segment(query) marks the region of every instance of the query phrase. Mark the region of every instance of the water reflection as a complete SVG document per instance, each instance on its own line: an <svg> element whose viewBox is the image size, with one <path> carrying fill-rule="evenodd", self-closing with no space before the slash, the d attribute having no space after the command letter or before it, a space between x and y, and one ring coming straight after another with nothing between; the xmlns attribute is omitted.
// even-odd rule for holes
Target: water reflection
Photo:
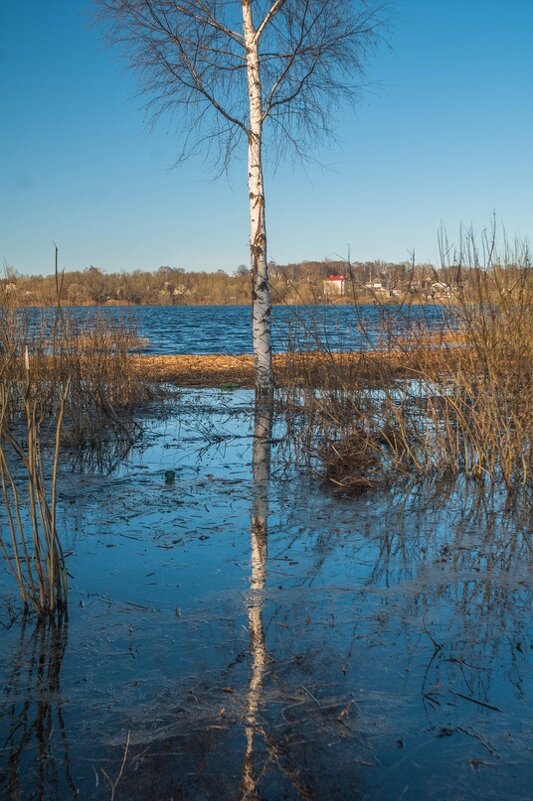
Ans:
<svg viewBox="0 0 533 801"><path fill-rule="evenodd" d="M135 444L136 432L132 432L131 436L113 436L108 440L99 440L84 446L66 450L64 458L74 473L97 474L109 476L118 471L130 455Z"/></svg>
<svg viewBox="0 0 533 801"><path fill-rule="evenodd" d="M253 477L250 557L251 569L250 598L248 608L248 618L250 638L251 673L246 697L245 730L246 746L243 765L241 801L257 798L257 785L253 767L254 739L258 733L259 725L258 715L267 660L267 653L263 620L263 609L268 551L267 539L268 501L273 413L272 404L263 404L256 399L254 423L252 466Z"/></svg>
<svg viewBox="0 0 533 801"><path fill-rule="evenodd" d="M27 618L21 622L19 639L14 653L12 671L6 682L0 712L1 748L6 766L0 774L0 790L3 798L14 801L27 798L28 780L30 775L31 797L46 801L61 801L69 797L76 798L78 793L71 774L69 745L63 712L64 701L60 688L60 673L67 642L68 631L66 621L40 621L33 625Z"/></svg>
<svg viewBox="0 0 533 801"><path fill-rule="evenodd" d="M162 486L163 470L171 465L174 428L167 439L155 439L151 455L153 475L124 473L112 491L112 482L99 482L97 503L77 500L81 526L90 519L88 540L95 554L94 568L107 570L105 604L88 597L82 614L71 614L69 652L62 669L62 685L68 683L70 714L68 718L72 755L66 745L58 676L66 642L66 629L33 629L26 624L7 679L1 725L4 769L0 786L9 801L37 797L54 801L74 795L69 758L81 797L109 801L109 786L102 778L102 769L114 780L120 773L127 731L132 741L115 801L146 801L156 798L254 801L265 798L387 801L392 798L487 798L524 799L529 785L531 672L531 537L527 522L507 512L504 496L486 500L448 483L395 497L382 492L350 500L330 496L312 482L269 478L272 418L270 409L256 408L254 418L239 406L234 429L224 424L224 447L208 465L191 461L170 487ZM132 520L117 522L117 501L133 487L135 494ZM106 539L89 538L102 528ZM78 564L75 581L84 588ZM252 457L248 438L253 419ZM12 626L5 639L21 633ZM235 429L235 449L228 437ZM184 453L183 439L175 446Z"/></svg>

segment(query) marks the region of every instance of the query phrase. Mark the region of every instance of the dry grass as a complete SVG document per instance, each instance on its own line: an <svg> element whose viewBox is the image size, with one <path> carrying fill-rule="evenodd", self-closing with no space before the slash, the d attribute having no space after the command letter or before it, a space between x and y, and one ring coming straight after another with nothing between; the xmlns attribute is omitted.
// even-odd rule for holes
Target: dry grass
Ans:
<svg viewBox="0 0 533 801"><path fill-rule="evenodd" d="M444 308L440 330L413 323L403 309L395 320L385 308L381 318L381 352L358 358L352 353L340 355L324 349L314 364L320 365L318 378L310 368L302 381L294 381L285 392L289 435L296 458L318 465L324 476L338 488L359 490L404 477L420 477L462 474L488 487L502 483L510 493L533 485L533 274L527 248L518 246L512 253L498 254L493 244L490 261L476 271L476 281L467 296L458 289L454 304ZM354 322L363 338L370 336L362 316L354 306ZM372 382L366 381L372 364ZM473 258L473 240L468 255Z"/></svg>
<svg viewBox="0 0 533 801"><path fill-rule="evenodd" d="M349 382L356 376L366 383L382 380L385 369L390 371L391 377L413 375L413 367L396 354L374 353L294 352L274 354L273 363L276 385L280 387L337 385ZM197 387L219 387L225 385L232 385L237 388L253 388L255 383L253 357L249 355L130 355L128 360L131 371L142 380L157 383L172 383L178 386Z"/></svg>
<svg viewBox="0 0 533 801"><path fill-rule="evenodd" d="M56 509L61 448L67 443L79 449L111 440L133 440L135 425L131 411L151 397L149 385L132 370L128 352L135 343L135 335L124 327L113 330L96 318L90 326L82 327L58 304L56 309L33 314L10 303L7 297L0 308L0 483L7 533L0 529L0 547L7 566L19 588L21 600L25 610L32 610L41 617L57 617L63 615L67 606L67 572L56 524Z"/></svg>
<svg viewBox="0 0 533 801"><path fill-rule="evenodd" d="M28 347L30 369L39 414L52 418L57 414L58 404L57 386L69 385L64 410L63 440L78 446L95 443L107 437L131 436L134 425L131 412L148 401L152 393L148 380L144 380L132 367L130 352L137 342L136 334L124 325L110 330L109 323L102 318L95 317L89 324L80 325L71 314L60 308L50 311L34 310L32 319L28 311L5 304L0 308L0 380L4 388L7 408L6 421L15 426L22 417L25 388L24 349Z"/></svg>
<svg viewBox="0 0 533 801"><path fill-rule="evenodd" d="M57 484L61 434L68 383L58 391L58 410L54 434L54 443L51 462L51 474L47 476L41 444L41 429L44 421L38 411L39 405L32 385L29 369L27 369L23 405L25 440L16 437L8 425L5 386L0 384L0 480L9 536L7 542L0 529L0 549L19 588L21 599L25 610L33 609L40 617L62 615L67 607L67 572L62 547L57 533L56 518ZM17 467L22 469L24 482L16 474Z"/></svg>

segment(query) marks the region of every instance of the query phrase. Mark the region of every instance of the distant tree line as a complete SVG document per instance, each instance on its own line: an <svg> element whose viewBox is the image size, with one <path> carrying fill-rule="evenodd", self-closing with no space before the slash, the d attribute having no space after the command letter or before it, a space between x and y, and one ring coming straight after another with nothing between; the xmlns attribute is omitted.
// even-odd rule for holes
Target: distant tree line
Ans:
<svg viewBox="0 0 533 801"><path fill-rule="evenodd" d="M407 300L435 301L446 300L459 290L467 291L479 279L480 269L461 266L435 267L430 264L392 263L379 260L352 263L325 259L280 265L272 261L269 265L273 303L281 304L350 302L355 294L360 301L384 300L401 297ZM194 272L179 268L164 266L155 271L108 272L93 266L81 271L65 271L61 278L61 302L66 305L248 305L251 297L250 271L243 265L230 274L220 269L214 272ZM19 305L54 305L58 296L55 275L24 276L7 267L5 277L0 280L0 297L10 297ZM327 293L327 281L334 276L346 278L342 292Z"/></svg>

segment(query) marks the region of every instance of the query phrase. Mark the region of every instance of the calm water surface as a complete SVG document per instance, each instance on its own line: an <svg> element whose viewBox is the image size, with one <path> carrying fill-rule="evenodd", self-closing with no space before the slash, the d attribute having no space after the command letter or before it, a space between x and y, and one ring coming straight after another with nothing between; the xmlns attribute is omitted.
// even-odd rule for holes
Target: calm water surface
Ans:
<svg viewBox="0 0 533 801"><path fill-rule="evenodd" d="M479 506L461 489L421 490L402 499L382 492L352 499L337 498L307 477L284 473L274 445L272 479L258 481L250 466L255 443L251 392L187 391L175 399L171 416L145 420L147 435L124 462L113 464L113 453L101 454L104 469L65 470L60 479L59 518L71 576L69 621L49 628L8 616L17 601L5 573L0 573L0 687L0 796L10 801L109 801L115 780L115 801L242 801L246 799L350 801L525 801L532 798L533 687L531 538L527 523L508 514L501 497Z"/></svg>

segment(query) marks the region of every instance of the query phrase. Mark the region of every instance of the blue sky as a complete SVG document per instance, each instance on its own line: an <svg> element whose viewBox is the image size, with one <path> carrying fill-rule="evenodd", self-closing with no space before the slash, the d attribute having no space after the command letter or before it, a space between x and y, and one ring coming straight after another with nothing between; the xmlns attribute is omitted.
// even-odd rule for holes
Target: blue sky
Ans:
<svg viewBox="0 0 533 801"><path fill-rule="evenodd" d="M418 260L438 262L437 229L444 224L453 240L461 223L483 229L494 210L510 235L530 237L533 232L533 0L396 0L389 48L381 48L367 65L373 83L354 113L342 114L338 122L339 143L313 153L319 163L304 167L285 164L267 175L267 215L269 230L269 257L281 263L346 255L349 245L353 260L403 260L414 247ZM53 266L52 240L60 246L62 266L80 270L92 264L107 270L156 269L162 265L211 270L232 270L248 259L248 210L244 159L236 160L228 176L214 181L200 158L172 170L177 153L173 130L165 119L153 130L147 129L134 75L126 70L119 54L103 42L101 29L91 23L91 2L83 0L0 0L0 86L2 115L0 177L0 258L22 273L49 273Z"/></svg>

